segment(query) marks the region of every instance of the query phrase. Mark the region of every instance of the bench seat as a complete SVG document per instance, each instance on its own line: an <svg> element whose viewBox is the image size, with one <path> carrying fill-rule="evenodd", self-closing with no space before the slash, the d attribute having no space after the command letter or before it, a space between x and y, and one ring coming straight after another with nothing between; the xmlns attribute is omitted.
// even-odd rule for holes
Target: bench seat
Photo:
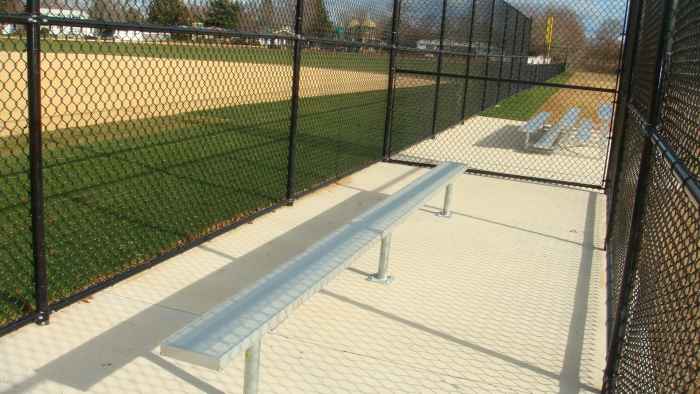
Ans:
<svg viewBox="0 0 700 394"><path fill-rule="evenodd" d="M575 136L575 142L585 143L590 141L592 135L593 127L593 122L588 119L583 119L580 123Z"/></svg>
<svg viewBox="0 0 700 394"><path fill-rule="evenodd" d="M563 127L574 127L578 123L578 119L580 115L582 110L576 107L574 107L569 109L566 113L560 120L558 123Z"/></svg>
<svg viewBox="0 0 700 394"><path fill-rule="evenodd" d="M533 146L534 148L548 150L552 149L553 146L562 130L561 124L555 124L550 127L545 133Z"/></svg>
<svg viewBox="0 0 700 394"><path fill-rule="evenodd" d="M321 289L330 281L416 211L436 194L447 186L459 175L466 171L468 165L446 161L323 239L238 294L234 296L162 342L159 347L162 355L211 369L219 370L277 326L298 307Z"/></svg>
<svg viewBox="0 0 700 394"><path fill-rule="evenodd" d="M537 132L552 115L550 112L541 112L531 119L526 123L520 127L520 131L524 132L531 133Z"/></svg>
<svg viewBox="0 0 700 394"><path fill-rule="evenodd" d="M526 133L525 148L526 149L528 148L530 135L540 130L552 114L549 112L541 112L520 127L520 131Z"/></svg>
<svg viewBox="0 0 700 394"><path fill-rule="evenodd" d="M598 116L601 121L609 121L612 119L613 115L613 108L612 104L608 103L600 103L599 107Z"/></svg>

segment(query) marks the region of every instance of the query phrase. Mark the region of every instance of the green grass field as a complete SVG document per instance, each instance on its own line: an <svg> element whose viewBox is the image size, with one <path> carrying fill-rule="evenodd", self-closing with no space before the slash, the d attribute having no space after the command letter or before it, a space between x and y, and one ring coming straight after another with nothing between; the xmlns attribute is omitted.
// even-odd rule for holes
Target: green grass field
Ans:
<svg viewBox="0 0 700 394"><path fill-rule="evenodd" d="M44 181L50 298L56 301L153 258L285 198L287 181L290 103L283 101L222 108L167 116L59 130L44 135ZM383 149L386 91L366 92L301 99L295 189L301 191L380 157ZM0 175L3 188L0 251L3 277L0 283L0 326L31 311L33 295L29 223L27 141L25 137L6 137L0 140ZM414 129L412 111L433 100L425 96L434 86L397 89L401 102L395 115L395 137L407 141L418 136L405 132Z"/></svg>
<svg viewBox="0 0 700 394"><path fill-rule="evenodd" d="M174 115L63 129L44 134L44 176L49 293L52 303L93 285L286 198L289 145L290 101L280 101L190 112ZM382 156L384 136L386 90L300 99L300 108L295 192L299 192ZM0 326L28 313L33 306L33 274L29 208L28 151L26 136L0 137L0 209L2 213L0 225ZM112 53L122 55L292 64L289 51L200 45L107 43L55 41L43 43L45 51L79 53ZM431 134L435 84L413 87L396 86L392 136L392 152L424 139ZM308 51L303 66L386 72L389 59L375 55ZM464 80L444 78L441 85L437 118L438 131L460 121ZM469 81L467 117L479 112L484 83ZM413 59L411 69L431 68L435 59ZM7 51L23 50L13 39L1 41Z"/></svg>
<svg viewBox="0 0 700 394"><path fill-rule="evenodd" d="M500 106L489 109L483 112L481 116L522 121L528 121L536 111L553 95L559 90L559 88L538 86L523 92L503 102ZM573 72L565 72L547 81L553 83L564 84L573 74Z"/></svg>

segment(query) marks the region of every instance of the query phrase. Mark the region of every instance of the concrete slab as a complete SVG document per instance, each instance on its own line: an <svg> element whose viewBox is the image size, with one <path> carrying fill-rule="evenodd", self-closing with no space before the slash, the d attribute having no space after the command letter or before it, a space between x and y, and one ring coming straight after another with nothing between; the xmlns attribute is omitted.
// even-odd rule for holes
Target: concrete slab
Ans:
<svg viewBox="0 0 700 394"><path fill-rule="evenodd" d="M604 196L589 191L466 175L457 180L453 198L454 219L448 220L434 216L442 204L440 195L393 233L389 269L398 279L389 287L366 282L364 276L375 271L379 252L376 247L263 339L261 392L354 392L586 392L598 389L604 362L604 253L601 248L604 223ZM160 357L156 352L160 341L422 174L427 169L380 163L263 217L196 248L55 314L49 327L29 326L0 339L0 392L241 392L243 360L239 358L220 373Z"/></svg>
<svg viewBox="0 0 700 394"><path fill-rule="evenodd" d="M545 132L554 118L550 119L546 127L529 137L529 147L525 148L526 134L518 129L527 122L476 116L437 135L435 139L430 139L391 156L394 160L435 164L445 161L469 162L471 169L522 176L557 180L588 185L600 185L602 181L608 144L606 129L594 130L589 143L580 143L575 140L575 131L562 134L551 150L538 150L531 147Z"/></svg>

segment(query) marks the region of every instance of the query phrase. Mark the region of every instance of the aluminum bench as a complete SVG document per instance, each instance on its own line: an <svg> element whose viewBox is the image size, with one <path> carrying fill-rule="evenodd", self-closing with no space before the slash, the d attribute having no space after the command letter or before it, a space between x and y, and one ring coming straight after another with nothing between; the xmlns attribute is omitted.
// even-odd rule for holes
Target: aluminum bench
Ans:
<svg viewBox="0 0 700 394"><path fill-rule="evenodd" d="M599 107L598 116L601 121L604 120L610 121L612 119L613 115L613 107L611 103L600 103Z"/></svg>
<svg viewBox="0 0 700 394"><path fill-rule="evenodd" d="M558 124L565 128L572 128L578 123L578 119L581 113L581 108L574 107L569 109L566 113L560 120Z"/></svg>
<svg viewBox="0 0 700 394"><path fill-rule="evenodd" d="M583 119L580 123L574 138L576 142L582 143L586 143L590 141L592 135L593 127L593 122L588 119Z"/></svg>
<svg viewBox="0 0 700 394"><path fill-rule="evenodd" d="M530 135L536 132L542 128L544 124L549 118L552 114L549 112L541 112L520 127L520 131L526 133L525 149L527 149L529 142Z"/></svg>
<svg viewBox="0 0 700 394"><path fill-rule="evenodd" d="M548 150L552 149L553 146L562 130L561 124L555 124L550 127L545 133L533 146L533 148Z"/></svg>
<svg viewBox="0 0 700 394"><path fill-rule="evenodd" d="M389 245L392 231L442 189L446 187L444 208L437 216L451 217L450 208L453 180L467 170L467 164L444 162L309 248L261 279L163 341L160 345L161 355L219 371L245 350L244 394L257 393L261 338L280 323L304 302L319 291L330 281L381 240L379 271L367 280L389 284L393 278L387 275Z"/></svg>
<svg viewBox="0 0 700 394"><path fill-rule="evenodd" d="M609 134L611 123L613 116L613 107L611 103L600 103L599 107L598 116L601 125L600 129L605 135Z"/></svg>
<svg viewBox="0 0 700 394"><path fill-rule="evenodd" d="M580 108L574 107L569 109L559 121L558 123L550 127L545 133L533 146L533 148L547 150L551 150L553 147L559 136L563 132L567 132L575 127L581 112Z"/></svg>

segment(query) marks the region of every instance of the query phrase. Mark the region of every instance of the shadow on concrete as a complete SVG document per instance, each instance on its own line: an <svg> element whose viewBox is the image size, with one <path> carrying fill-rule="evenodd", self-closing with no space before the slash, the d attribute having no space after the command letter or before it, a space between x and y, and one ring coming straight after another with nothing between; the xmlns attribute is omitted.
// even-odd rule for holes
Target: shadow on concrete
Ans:
<svg viewBox="0 0 700 394"><path fill-rule="evenodd" d="M179 368L171 362L153 354L151 350L163 340L200 316L176 306L185 300L195 298L207 304L201 306L201 310L211 310L342 226L388 196L377 191L360 190L357 194L350 196L342 202L283 234L243 256L237 258L216 250L206 243L198 247L231 260L229 264L166 298L52 361L35 370L35 375L17 386L10 392L25 392L44 380L50 380L81 391L89 391L91 387L103 380L123 366L140 357L150 360L176 377L205 392L220 393L218 389ZM228 289L217 296L205 299L197 296L203 287ZM421 170L416 168L375 189L380 190L399 182ZM104 368L105 361L111 363L111 368Z"/></svg>
<svg viewBox="0 0 700 394"><path fill-rule="evenodd" d="M582 250L572 313L562 369L560 373L560 393L567 393L578 392L580 378L581 360L583 349L588 307L594 246L594 231L597 193L589 192L584 230L584 235L582 245Z"/></svg>
<svg viewBox="0 0 700 394"><path fill-rule="evenodd" d="M206 299L207 305L201 305L202 309L209 310L231 297L382 200L388 196L377 191L402 180L396 179L372 191L361 191L319 215L312 218L243 256L237 258L216 250L205 244L201 248L231 260L223 269L216 271L102 333L34 371L34 376L15 387L9 392L25 392L42 381L49 380L82 391L88 391L95 385L137 358L144 358L181 380L204 392L218 394L222 391L153 353L154 346L200 316L177 308L177 304L193 296L203 287L213 286L228 289L217 298ZM579 378L593 257L593 225L595 221L595 193L590 193L578 280L563 367L559 374L538 367L523 361L391 314L348 298L323 290L322 293L417 329L559 381L561 392L599 391L581 383ZM357 274L366 275L370 274L359 270L350 268ZM109 361L113 367L104 368L105 361ZM400 178L409 177L415 171L410 171Z"/></svg>
<svg viewBox="0 0 700 394"><path fill-rule="evenodd" d="M555 149L547 150L535 149L531 146L538 141L544 134L548 128L544 127L538 131L530 135L528 140L526 133L520 131L520 125L505 125L475 143L474 146L486 148L493 148L510 150L522 153L546 155L554 153ZM529 146L525 147L527 140Z"/></svg>

